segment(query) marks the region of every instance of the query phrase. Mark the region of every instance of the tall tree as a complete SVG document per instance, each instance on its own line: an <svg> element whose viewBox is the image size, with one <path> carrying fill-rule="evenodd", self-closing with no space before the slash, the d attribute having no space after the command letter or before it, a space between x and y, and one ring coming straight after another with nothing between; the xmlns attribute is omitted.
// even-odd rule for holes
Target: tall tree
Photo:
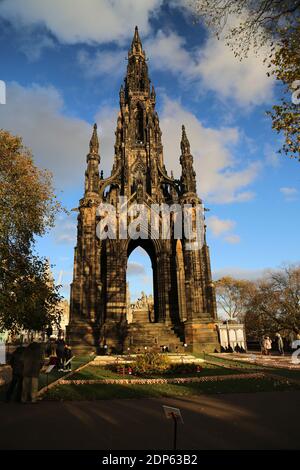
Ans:
<svg viewBox="0 0 300 470"><path fill-rule="evenodd" d="M271 272L267 277L257 282L254 290L249 300L245 317L246 330L248 335L258 339L264 334L274 334L279 331L283 333L294 333L298 334L300 331L300 266L288 266L283 269Z"/></svg>
<svg viewBox="0 0 300 470"><path fill-rule="evenodd" d="M300 53L299 49L300 37L300 0L214 0L189 0L190 6L197 16L201 17L210 29L214 31L218 38L223 35L227 44L233 49L235 56L241 59L245 58L251 49L255 51L263 49L269 70L268 75L273 76L283 84L284 92L280 104L276 104L273 108L273 112L268 112L272 120L272 127L278 132L284 133L284 143L280 151L288 156L300 159L300 131L299 92L295 100L295 86L300 90L299 82L300 64Z"/></svg>
<svg viewBox="0 0 300 470"><path fill-rule="evenodd" d="M225 314L229 320L237 320L242 321L245 315L248 298L251 294L252 288L252 282L245 280L235 279L229 276L227 276L220 279L215 283L216 289L216 295L218 308L220 314Z"/></svg>
<svg viewBox="0 0 300 470"><path fill-rule="evenodd" d="M53 307L61 300L56 287L49 283L48 268L45 260L39 258L33 254L35 237L45 234L48 228L54 225L55 214L61 209L61 205L56 199L53 188L51 174L45 170L41 170L35 166L31 152L23 146L21 138L12 135L4 130L0 130L0 329L11 329L15 331L21 328L32 329L36 330L50 323L54 320L55 315Z"/></svg>

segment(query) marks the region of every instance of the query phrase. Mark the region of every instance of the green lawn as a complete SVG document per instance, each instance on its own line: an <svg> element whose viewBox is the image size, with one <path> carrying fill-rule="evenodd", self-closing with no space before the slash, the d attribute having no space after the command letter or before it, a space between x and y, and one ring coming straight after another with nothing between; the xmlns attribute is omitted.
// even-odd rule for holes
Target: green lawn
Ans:
<svg viewBox="0 0 300 470"><path fill-rule="evenodd" d="M75 356L74 360L72 360L72 370L76 370L79 367L85 364L91 360L91 357L86 355L81 355L83 356ZM68 374L58 371L55 367L50 373L48 379L48 384L50 384L55 381L64 376ZM39 377L39 389L40 389L47 385L47 376L45 373L41 373Z"/></svg>
<svg viewBox="0 0 300 470"><path fill-rule="evenodd" d="M50 389L44 397L45 400L91 400L110 399L133 398L183 397L188 397L203 394L237 393L273 391L300 390L300 386L295 385L287 382L278 382L268 378L262 379L230 379L225 381L182 384L166 384L144 385L99 384L89 385L61 385Z"/></svg>
<svg viewBox="0 0 300 470"><path fill-rule="evenodd" d="M300 379L300 370L277 369L251 364L236 360L232 361L228 359L218 358L206 355L207 360L212 360L214 364L205 362L201 365L202 369L200 373L188 374L144 375L143 378L177 377L225 375L261 371L286 378L286 382L270 378L230 379L224 381L182 384L156 384L144 385L132 384L128 385L114 384L106 384L58 385L48 391L43 399L50 400L89 400L118 398L163 397L185 397L202 394L235 393L292 390L300 390L300 385L290 382L289 379ZM80 380L134 378L136 376L119 374L104 367L90 365L68 377L68 380ZM72 366L73 370L90 361L91 356L79 356L74 359ZM65 375L55 370L49 376L49 384ZM46 374L40 374L40 389L46 384ZM0 400L4 399L4 387L0 387ZM235 369L229 369L230 365L234 365Z"/></svg>
<svg viewBox="0 0 300 470"><path fill-rule="evenodd" d="M266 369L262 366L258 366L257 364L254 364L238 360L238 359L233 360L219 357L211 356L208 354L206 354L205 357L206 360L217 365L223 366L234 367L238 368L243 371L251 370L252 373L255 370L260 371Z"/></svg>
<svg viewBox="0 0 300 470"><path fill-rule="evenodd" d="M290 379L300 380L300 369L294 370L283 368L278 368L243 362L245 361L240 361L236 359L234 360L206 355L206 359L215 363L216 364L223 364L223 366L228 367L231 365L240 369L240 371L246 372L248 370L249 372L258 371L266 372L271 374L276 375Z"/></svg>
<svg viewBox="0 0 300 470"><path fill-rule="evenodd" d="M207 363L201 364L202 370L198 374L197 372L184 374L175 372L166 374L144 374L143 376L139 376L139 378L161 378L184 377L199 377L204 376L225 375L239 373L241 372L238 370L230 370L230 369ZM78 372L75 372L72 376L68 377L68 380L79 380L108 379L132 378L137 376L119 374L106 368L98 366L88 366Z"/></svg>

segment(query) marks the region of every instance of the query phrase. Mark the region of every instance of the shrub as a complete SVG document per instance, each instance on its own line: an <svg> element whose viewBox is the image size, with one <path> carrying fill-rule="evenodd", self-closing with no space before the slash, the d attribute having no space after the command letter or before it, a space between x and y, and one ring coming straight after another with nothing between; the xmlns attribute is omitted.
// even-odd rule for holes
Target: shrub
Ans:
<svg viewBox="0 0 300 470"><path fill-rule="evenodd" d="M167 357L159 353L153 352L146 352L138 356L134 362L133 361L132 367L135 375L150 374L155 374L165 372L169 367L169 362Z"/></svg>

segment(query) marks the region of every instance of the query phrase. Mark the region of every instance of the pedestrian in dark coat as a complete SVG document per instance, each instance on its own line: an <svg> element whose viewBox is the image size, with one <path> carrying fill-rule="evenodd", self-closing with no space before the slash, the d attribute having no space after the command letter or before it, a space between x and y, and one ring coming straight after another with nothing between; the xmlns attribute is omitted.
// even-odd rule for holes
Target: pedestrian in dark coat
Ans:
<svg viewBox="0 0 300 470"><path fill-rule="evenodd" d="M72 352L70 346L66 344L64 350L64 371L66 372L71 371L71 364Z"/></svg>
<svg viewBox="0 0 300 470"><path fill-rule="evenodd" d="M280 355L284 355L284 345L283 340L280 334L281 333L276 333L276 338L277 348Z"/></svg>
<svg viewBox="0 0 300 470"><path fill-rule="evenodd" d="M63 371L64 350L65 346L65 341L61 338L59 338L56 343L56 353L58 360L58 369L61 371Z"/></svg>
<svg viewBox="0 0 300 470"><path fill-rule="evenodd" d="M43 353L41 345L36 342L32 342L25 350L23 356L24 360L23 377L22 402L27 404L27 402L34 403L37 401L38 383L40 370L43 365Z"/></svg>
<svg viewBox="0 0 300 470"><path fill-rule="evenodd" d="M25 348L19 345L12 354L9 363L12 368L12 379L9 385L6 395L6 401L9 402L14 394L15 394L16 401L21 401L22 388L23 372L23 353Z"/></svg>

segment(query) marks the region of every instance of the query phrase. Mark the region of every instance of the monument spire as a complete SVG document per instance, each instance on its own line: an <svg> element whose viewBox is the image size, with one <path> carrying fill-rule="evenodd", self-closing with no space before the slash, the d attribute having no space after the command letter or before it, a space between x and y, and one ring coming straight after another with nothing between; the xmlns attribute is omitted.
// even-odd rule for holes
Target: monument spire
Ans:
<svg viewBox="0 0 300 470"><path fill-rule="evenodd" d="M147 96L151 95L150 94L150 82L148 74L148 69L146 61L146 56L144 51L142 47L142 43L139 35L137 26L136 26L133 38L130 49L128 53L128 59L127 74L125 80L125 87L127 96L131 93L141 93Z"/></svg>
<svg viewBox="0 0 300 470"><path fill-rule="evenodd" d="M93 132L89 144L89 152L87 155L87 168L85 174L85 193L97 193L99 188L99 166L100 162L99 147L99 141L97 133L97 124L95 123L93 127Z"/></svg>
<svg viewBox="0 0 300 470"><path fill-rule="evenodd" d="M181 185L183 189L183 193L196 193L196 174L194 170L193 163L193 157L190 152L190 144L186 134L185 127L186 126L182 125L181 151L180 163L182 167Z"/></svg>
<svg viewBox="0 0 300 470"><path fill-rule="evenodd" d="M135 30L133 39L131 45L131 53L136 54L140 54L144 55L143 48L142 50L142 45L137 26L135 26Z"/></svg>

